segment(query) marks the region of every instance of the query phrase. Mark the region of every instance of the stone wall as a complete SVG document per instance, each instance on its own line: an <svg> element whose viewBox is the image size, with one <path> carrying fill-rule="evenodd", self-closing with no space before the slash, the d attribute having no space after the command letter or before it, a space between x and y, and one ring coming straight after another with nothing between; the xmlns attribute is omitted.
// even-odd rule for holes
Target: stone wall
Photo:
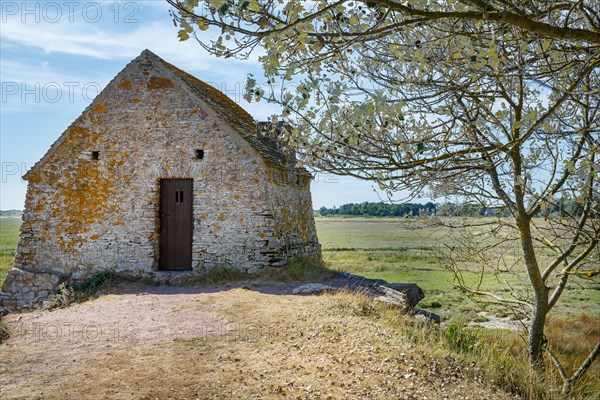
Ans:
<svg viewBox="0 0 600 400"><path fill-rule="evenodd" d="M10 270L2 289L2 300L5 307L20 307L27 303L41 301L61 282L74 283L84 280L97 271L108 270L134 278L151 277L157 274L159 245L159 181L164 178L194 179L193 261L192 268L196 271L223 265L231 266L251 273L268 265L283 265L289 257L299 255L320 256L313 219L308 178L275 183L272 171L282 169L267 161L206 103L184 85L168 66L142 55L128 65L65 132L42 159L25 177L29 183L21 233L14 268ZM205 151L203 159L196 159L196 149ZM296 168L284 169L285 173L295 177Z"/></svg>
<svg viewBox="0 0 600 400"><path fill-rule="evenodd" d="M285 265L289 258L306 256L318 258L320 263L321 250L316 234L310 187L311 178L307 171L290 168L286 170L282 168L272 167L268 175L271 179L266 188L273 212L271 216L274 228L273 233L272 245L275 249L279 249L280 253L272 253L272 262L276 265Z"/></svg>

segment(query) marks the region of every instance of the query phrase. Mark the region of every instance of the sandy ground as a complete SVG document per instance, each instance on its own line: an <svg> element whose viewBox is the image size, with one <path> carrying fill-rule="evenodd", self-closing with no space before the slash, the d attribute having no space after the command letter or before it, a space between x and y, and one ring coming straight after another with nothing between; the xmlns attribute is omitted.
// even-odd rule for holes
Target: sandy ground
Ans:
<svg viewBox="0 0 600 400"><path fill-rule="evenodd" d="M471 325L482 327L488 329L502 329L511 331L515 331L524 330L524 326L522 322L513 319L509 317L497 317L490 313L484 312L480 312L477 314L487 319L487 321L483 322L476 322Z"/></svg>
<svg viewBox="0 0 600 400"><path fill-rule="evenodd" d="M327 399L363 398L382 399L507 399L511 397L487 385L451 360L434 360L410 350L412 346L369 319L351 313L354 299L350 295L296 296L285 294L273 287L243 288L194 288L137 286L65 309L8 315L7 320L14 335L0 346L0 399L230 399L262 398Z"/></svg>

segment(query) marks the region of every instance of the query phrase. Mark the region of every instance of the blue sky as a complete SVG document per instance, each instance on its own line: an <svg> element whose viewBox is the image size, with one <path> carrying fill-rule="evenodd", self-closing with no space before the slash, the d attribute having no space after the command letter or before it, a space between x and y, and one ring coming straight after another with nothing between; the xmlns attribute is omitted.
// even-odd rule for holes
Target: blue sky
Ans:
<svg viewBox="0 0 600 400"><path fill-rule="evenodd" d="M50 146L115 75L146 48L170 62L219 88L260 121L277 112L277 108L264 103L248 104L242 98L243 86L248 72L260 77L262 73L255 59L246 61L218 59L209 55L193 40L178 42L177 32L168 13L169 6L162 0L140 1L79 1L75 0L53 1L21 1L1 0L0 5L0 79L1 83L0 116L0 160L2 168L0 187L0 209L22 209L27 185L20 177L42 157ZM379 201L380 197L373 189L371 184L346 177L318 175L312 185L314 207L339 205L351 202Z"/></svg>

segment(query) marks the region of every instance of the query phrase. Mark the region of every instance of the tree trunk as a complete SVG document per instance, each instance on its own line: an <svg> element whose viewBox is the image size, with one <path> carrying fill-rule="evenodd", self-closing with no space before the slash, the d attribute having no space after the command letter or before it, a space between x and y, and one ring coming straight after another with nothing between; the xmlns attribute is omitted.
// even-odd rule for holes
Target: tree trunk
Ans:
<svg viewBox="0 0 600 400"><path fill-rule="evenodd" d="M548 290L543 281L536 258L530 227L530 220L527 218L520 219L517 223L519 229L521 246L527 271L535 296L535 302L529 327L528 348L530 364L534 371L541 373L545 371L543 357L544 333L544 329L546 318L548 311Z"/></svg>
<svg viewBox="0 0 600 400"><path fill-rule="evenodd" d="M543 358L544 333L544 329L547 313L547 295L545 303L543 298L538 299L537 292L536 297L535 307L532 313L532 318L530 323L528 339L528 348L530 364L534 371L542 374L545 370Z"/></svg>

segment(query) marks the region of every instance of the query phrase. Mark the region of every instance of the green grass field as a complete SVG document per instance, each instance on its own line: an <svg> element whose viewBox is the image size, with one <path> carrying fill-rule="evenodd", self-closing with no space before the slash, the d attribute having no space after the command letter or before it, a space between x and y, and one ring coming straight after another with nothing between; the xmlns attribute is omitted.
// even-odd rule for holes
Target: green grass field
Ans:
<svg viewBox="0 0 600 400"><path fill-rule="evenodd" d="M0 218L0 286L4 280L8 270L12 267L16 251L19 233L19 229L22 221L21 218Z"/></svg>
<svg viewBox="0 0 600 400"><path fill-rule="evenodd" d="M475 312L482 308L467 297L464 293L452 285L454 274L443 268L441 259L447 246L455 245L455 239L449 233L449 229L430 225L426 220L395 218L316 218L319 240L323 247L323 256L326 263L330 268L393 282L416 283L424 290L426 298L418 305L422 308L440 314L444 319L461 318L465 320L480 319ZM555 309L556 314L567 317L575 316L585 313L600 316L600 285L587 282L582 286L573 280ZM527 290L527 278L525 271L516 267L513 274L495 275L491 273L484 275L482 288L500 295L506 295L511 285L513 290ZM464 280L468 283L477 283L479 269L477 265L465 266ZM499 316L509 316L507 310L494 306L488 306L488 310ZM540 252L542 261L549 254Z"/></svg>

